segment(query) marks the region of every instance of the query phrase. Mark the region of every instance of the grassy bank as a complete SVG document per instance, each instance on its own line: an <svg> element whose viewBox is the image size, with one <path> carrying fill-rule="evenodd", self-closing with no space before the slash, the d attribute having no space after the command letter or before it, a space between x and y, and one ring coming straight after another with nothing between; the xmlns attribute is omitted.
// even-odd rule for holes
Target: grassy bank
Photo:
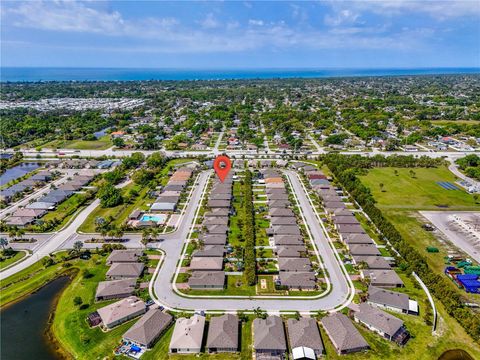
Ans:
<svg viewBox="0 0 480 360"><path fill-rule="evenodd" d="M2 270L6 268L23 259L27 254L27 252L25 251L16 251L14 255L5 259L2 261L0 261L0 270Z"/></svg>

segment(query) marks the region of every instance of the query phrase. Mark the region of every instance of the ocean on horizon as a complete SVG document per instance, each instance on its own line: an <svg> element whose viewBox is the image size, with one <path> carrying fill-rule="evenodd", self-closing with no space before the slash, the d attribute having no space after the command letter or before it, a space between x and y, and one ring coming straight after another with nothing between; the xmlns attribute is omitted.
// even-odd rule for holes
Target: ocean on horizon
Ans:
<svg viewBox="0 0 480 360"><path fill-rule="evenodd" d="M207 80L262 79L311 78L378 76L432 75L443 74L480 74L480 68L409 68L352 69L331 68L327 69L269 69L265 68L259 69L162 69L136 68L50 68L18 67L1 67L0 72L0 82L28 82L51 81L136 81L159 80Z"/></svg>

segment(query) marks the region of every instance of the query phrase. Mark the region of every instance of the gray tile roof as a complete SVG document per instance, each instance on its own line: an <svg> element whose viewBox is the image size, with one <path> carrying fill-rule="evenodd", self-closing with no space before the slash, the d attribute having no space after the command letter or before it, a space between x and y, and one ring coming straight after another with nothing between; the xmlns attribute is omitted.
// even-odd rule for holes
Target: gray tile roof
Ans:
<svg viewBox="0 0 480 360"><path fill-rule="evenodd" d="M206 245L202 248L194 251L193 256L196 257L223 257L225 250L224 246L222 245Z"/></svg>
<svg viewBox="0 0 480 360"><path fill-rule="evenodd" d="M191 287L223 287L225 283L225 271L193 271L188 281L188 285Z"/></svg>
<svg viewBox="0 0 480 360"><path fill-rule="evenodd" d="M276 250L277 256L280 257L300 257L304 254L306 254L307 250L305 246L299 245L294 245L292 246L278 246Z"/></svg>
<svg viewBox="0 0 480 360"><path fill-rule="evenodd" d="M389 264L383 257L379 256L353 256L353 258L356 264L358 264L362 262L366 263L369 269L391 269L391 267Z"/></svg>
<svg viewBox="0 0 480 360"><path fill-rule="evenodd" d="M239 334L239 320L237 316L232 314L225 314L221 316L213 316L210 320L209 330L206 345L207 348L211 348L238 349L239 343L238 344Z"/></svg>
<svg viewBox="0 0 480 360"><path fill-rule="evenodd" d="M316 285L316 278L314 272L296 272L284 271L279 273L279 277L281 285L289 288L300 289L298 288L305 289L314 289Z"/></svg>
<svg viewBox="0 0 480 360"><path fill-rule="evenodd" d="M107 264L111 263L120 262L135 262L143 255L143 251L141 250L132 250L128 249L130 250L113 250L109 256L106 261Z"/></svg>
<svg viewBox="0 0 480 360"><path fill-rule="evenodd" d="M404 284L402 280L394 270L372 270L362 270L363 277L370 279L370 283L375 286L403 286Z"/></svg>
<svg viewBox="0 0 480 360"><path fill-rule="evenodd" d="M290 271L307 272L311 270L311 264L309 259L307 258L279 258L278 260L279 270L282 271Z"/></svg>
<svg viewBox="0 0 480 360"><path fill-rule="evenodd" d="M144 263L113 263L109 270L107 271L106 276L109 277L139 277L143 271L144 267Z"/></svg>
<svg viewBox="0 0 480 360"><path fill-rule="evenodd" d="M173 320L173 318L170 314L163 312L157 308L150 310L126 332L123 336L124 339L146 346L150 346L158 337L170 324Z"/></svg>
<svg viewBox="0 0 480 360"><path fill-rule="evenodd" d="M287 350L284 328L283 323L281 318L277 316L269 316L265 319L256 318L253 323L254 331L254 346L255 350Z"/></svg>
<svg viewBox="0 0 480 360"><path fill-rule="evenodd" d="M368 289L368 301L377 304L385 306L393 307L404 310L409 311L409 298L407 294L392 291L384 289L370 285Z"/></svg>
<svg viewBox="0 0 480 360"><path fill-rule="evenodd" d="M117 296L122 296L123 297L127 296L132 295L135 290L136 279L121 279L123 280L104 281L100 282L97 287L95 298L97 299L102 298L113 298Z"/></svg>
<svg viewBox="0 0 480 360"><path fill-rule="evenodd" d="M193 257L191 260L190 265L190 269L195 270L206 270L211 271L222 270L223 266L223 257Z"/></svg>
<svg viewBox="0 0 480 360"><path fill-rule="evenodd" d="M307 347L313 349L316 353L323 352L324 348L319 329L316 320L312 318L300 318L299 320L293 319L287 319L287 329L290 346L292 349L298 347Z"/></svg>
<svg viewBox="0 0 480 360"><path fill-rule="evenodd" d="M397 331L401 329L403 325L403 321L381 310L366 303L360 303L358 307L359 311L354 313L354 317L363 323L373 327L378 330L388 335L393 336Z"/></svg>
<svg viewBox="0 0 480 360"><path fill-rule="evenodd" d="M337 312L323 318L321 322L333 344L340 351L348 351L363 348L367 348L368 344L352 323L348 317L343 314Z"/></svg>
<svg viewBox="0 0 480 360"><path fill-rule="evenodd" d="M380 252L375 245L371 244L354 244L349 246L349 252L353 255L362 255L369 256L367 255L374 256L380 256L381 254Z"/></svg>

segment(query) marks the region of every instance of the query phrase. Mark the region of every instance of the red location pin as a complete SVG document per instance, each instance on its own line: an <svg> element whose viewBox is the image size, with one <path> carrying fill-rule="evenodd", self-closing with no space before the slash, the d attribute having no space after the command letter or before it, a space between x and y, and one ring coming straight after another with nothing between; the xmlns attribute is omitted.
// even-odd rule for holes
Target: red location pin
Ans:
<svg viewBox="0 0 480 360"><path fill-rule="evenodd" d="M231 162L228 156L224 155L220 155L215 158L213 165L215 171L221 182L223 183L229 172L231 168Z"/></svg>

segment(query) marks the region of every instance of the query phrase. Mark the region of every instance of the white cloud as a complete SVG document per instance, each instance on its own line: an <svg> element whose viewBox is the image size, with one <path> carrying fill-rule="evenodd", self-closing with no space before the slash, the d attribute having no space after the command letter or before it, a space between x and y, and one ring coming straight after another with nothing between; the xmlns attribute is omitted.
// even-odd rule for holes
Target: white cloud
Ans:
<svg viewBox="0 0 480 360"><path fill-rule="evenodd" d="M263 20L251 19L248 21L249 25L256 26L262 26L264 25L264 21Z"/></svg>
<svg viewBox="0 0 480 360"><path fill-rule="evenodd" d="M203 29L212 29L220 27L221 24L220 23L215 17L213 14L214 13L209 13L205 18L205 19L199 22Z"/></svg>
<svg viewBox="0 0 480 360"><path fill-rule="evenodd" d="M116 37L122 40L120 46L97 46L96 51L176 53L238 52L262 49L280 50L289 48L302 49L338 49L343 48L360 49L398 49L413 48L432 35L429 31L419 32L407 29L389 35L383 27L365 27L359 20L359 12L341 8L337 14L324 20L332 26L327 30L321 30L309 27L287 25L284 21L268 22L261 19L250 19L245 25L233 20L223 25L210 13L202 20L198 20L197 27L188 27L173 18L152 17L134 20L126 19L118 12L96 7L88 3L72 1L58 1L56 2L30 2L18 4L5 10L9 24L19 27L60 32L72 32L94 34L99 38L107 36ZM87 45L71 44L71 48L79 49ZM210 31L218 27L222 27L222 31ZM50 43L44 46L63 46Z"/></svg>
<svg viewBox="0 0 480 360"><path fill-rule="evenodd" d="M367 11L386 16L406 15L418 13L426 14L437 20L444 20L450 18L469 16L480 16L480 1L476 0L436 0L432 1L426 0L389 0L375 1L369 0L363 1L331 1L330 3L334 9L338 7L352 9L359 11Z"/></svg>

